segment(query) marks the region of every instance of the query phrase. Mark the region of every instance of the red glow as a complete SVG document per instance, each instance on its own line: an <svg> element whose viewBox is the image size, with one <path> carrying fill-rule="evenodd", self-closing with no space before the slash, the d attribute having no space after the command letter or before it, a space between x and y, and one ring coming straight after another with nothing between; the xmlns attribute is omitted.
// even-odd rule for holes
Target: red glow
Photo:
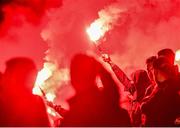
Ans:
<svg viewBox="0 0 180 128"><path fill-rule="evenodd" d="M86 0L64 0L62 5L62 0L9 0L13 2L3 5L4 19L0 26L0 49L1 53L0 55L1 61L0 63L2 66L7 59L16 56L29 56L39 64L45 63L43 59L45 55L50 56L50 61L56 62L58 69L55 70L50 79L48 72L44 73L40 79L40 84L47 82L46 86L41 87L48 93L52 91L53 95L56 94L56 102L63 102L67 108L68 105L64 101L75 93L73 91L68 85L70 85L69 81L68 66L72 56L76 53L80 52L96 54L88 42L87 34L85 31L87 25L89 27L94 26L91 32L92 34L91 41L96 43L100 42L103 50L108 52L111 56L113 61L123 69L128 74L129 74L136 69L145 68L145 62L146 58L152 55L156 55L158 50L168 47L174 50L180 49L180 35L179 37L180 29L180 2L177 0L102 0L91 0L87 2ZM101 82L97 78L98 87L102 89ZM178 65L180 64L179 55L177 54L176 60ZM107 39L101 42L98 40L105 37ZM121 9L124 11L123 15L120 15ZM38 93L41 94L41 92L37 86ZM48 48L49 53L44 54ZM49 95L50 99L52 100L53 96ZM96 24L95 24L97 20L100 21Z"/></svg>
<svg viewBox="0 0 180 128"><path fill-rule="evenodd" d="M2 9L4 13L4 18L1 24L0 29L0 35L4 35L8 28L9 30L10 26L20 26L24 20L25 20L33 24L39 24L41 20L42 17L48 9L58 7L62 4L62 1L60 0L24 0L14 0L8 4L5 4L2 8Z"/></svg>

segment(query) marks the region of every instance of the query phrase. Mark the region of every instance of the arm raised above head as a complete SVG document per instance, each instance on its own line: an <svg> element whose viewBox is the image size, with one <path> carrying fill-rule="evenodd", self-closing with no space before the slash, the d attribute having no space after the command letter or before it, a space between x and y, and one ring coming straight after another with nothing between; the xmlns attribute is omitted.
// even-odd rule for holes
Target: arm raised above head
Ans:
<svg viewBox="0 0 180 128"><path fill-rule="evenodd" d="M132 95L135 91L135 87L133 83L133 81L131 81L120 67L113 63L109 55L107 54L102 54L102 57L105 63L106 61L111 67L116 76L120 82L124 85L125 89L125 91L129 91Z"/></svg>

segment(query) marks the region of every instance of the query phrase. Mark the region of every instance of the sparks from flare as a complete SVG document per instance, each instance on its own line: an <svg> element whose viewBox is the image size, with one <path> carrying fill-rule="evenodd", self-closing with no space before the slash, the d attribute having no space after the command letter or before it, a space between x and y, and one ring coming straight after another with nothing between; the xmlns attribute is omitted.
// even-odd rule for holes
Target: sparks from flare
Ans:
<svg viewBox="0 0 180 128"><path fill-rule="evenodd" d="M53 102L56 97L56 95L52 93L47 93L46 96L47 100Z"/></svg>
<svg viewBox="0 0 180 128"><path fill-rule="evenodd" d="M38 74L36 80L35 85L33 89L33 94L40 95L41 97L42 93L39 87L42 87L47 79L52 76L53 70L54 72L55 65L51 63L44 63L44 66L42 70L38 72Z"/></svg>

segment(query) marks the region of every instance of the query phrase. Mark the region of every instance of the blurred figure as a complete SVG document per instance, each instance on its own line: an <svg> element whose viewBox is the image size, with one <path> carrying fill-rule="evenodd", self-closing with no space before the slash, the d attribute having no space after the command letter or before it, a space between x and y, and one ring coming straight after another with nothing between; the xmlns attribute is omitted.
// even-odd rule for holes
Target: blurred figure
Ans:
<svg viewBox="0 0 180 128"><path fill-rule="evenodd" d="M146 71L141 69L142 70L137 70L131 74L132 79L136 88L136 101L141 102L141 101L144 97L146 90L151 84L151 82L148 75Z"/></svg>
<svg viewBox="0 0 180 128"><path fill-rule="evenodd" d="M148 73L148 75L150 79L151 83L147 89L146 89L144 97L142 101L143 102L145 102L150 96L151 95L155 92L153 91L156 91L157 87L156 80L155 82L154 69L153 65L154 61L158 58L156 56L152 56L146 59L146 66Z"/></svg>
<svg viewBox="0 0 180 128"><path fill-rule="evenodd" d="M168 63L172 65L174 65L175 55L175 54L172 49L166 48L164 49L160 49L162 50L158 51L157 55L158 53L158 57L165 57L166 58Z"/></svg>
<svg viewBox="0 0 180 128"><path fill-rule="evenodd" d="M73 98L69 100L70 107L70 111L65 115L64 120L62 123L62 126L81 126L85 127L100 126L130 126L130 121L128 113L123 109L119 107L119 94L118 89L110 74L98 61L93 58L83 54L78 54L73 59L72 58L70 70L71 68L71 82L76 92L76 94ZM96 82L96 77L100 77L102 84L101 88L98 88L98 86Z"/></svg>
<svg viewBox="0 0 180 128"><path fill-rule="evenodd" d="M178 70L178 66L176 65L174 65L175 59L175 54L173 50L168 48L164 48L166 49L163 49L159 51L158 51L157 55L158 53L158 57L165 57L167 59L167 63L169 63L169 64L174 66L174 69L173 69L175 73L175 74L179 76L179 80L180 78L180 72Z"/></svg>
<svg viewBox="0 0 180 128"><path fill-rule="evenodd" d="M157 57L155 56L150 56L152 57L148 57L146 60L146 70L147 70L150 81L150 84L145 91L144 97L143 98L139 103L139 111L141 111L141 117L140 115L141 121L141 126L145 126L146 120L146 116L141 110L141 106L146 102L151 99L151 96L152 98L154 94L158 91L158 87L155 80L154 71L153 63L156 61Z"/></svg>
<svg viewBox="0 0 180 128"><path fill-rule="evenodd" d="M103 67L102 66L99 74L102 81L103 87L103 99L105 100L104 103L107 107L107 111L111 111L106 114L110 116L107 119L107 124L113 124L109 126L131 126L130 119L130 118L127 111L121 108L120 107L119 103L120 99L119 89L117 85L114 81L110 73Z"/></svg>
<svg viewBox="0 0 180 128"><path fill-rule="evenodd" d="M178 117L180 117L180 98L178 94L180 83L180 81L174 71L174 65L172 65L172 60L170 64L170 61L166 58L168 57L164 57L160 56L162 57L158 57L158 59L154 61L153 68L154 66L154 73L156 82L158 86L158 90L147 102L142 105L142 109L143 113L145 113L147 118L145 126L164 126L162 127L169 126L176 126L175 122Z"/></svg>
<svg viewBox="0 0 180 128"><path fill-rule="evenodd" d="M118 79L124 86L124 90L130 92L131 95L133 95L136 90L134 83L134 81L129 79L126 74L122 71L122 69L117 66L117 65L113 63L109 55L107 54L103 54L102 57L105 63L106 61L111 67L113 71Z"/></svg>
<svg viewBox="0 0 180 128"><path fill-rule="evenodd" d="M173 69L172 67L172 71L174 71L174 75L178 75L176 76L179 77L180 80L180 74L178 70L178 66L176 65L174 65L175 58L175 54L172 49L166 48L164 49L163 49L159 51L158 51L157 55L158 53L158 57L154 56L149 57L146 61L147 68L148 74L151 80L151 84L152 83L147 89L145 94L145 98L143 99L143 103L144 102L154 95L157 91L158 87L156 83L154 73L154 69L153 64L156 59L159 58L163 57L166 58L167 61L165 62L168 63L170 65L172 65Z"/></svg>
<svg viewBox="0 0 180 128"><path fill-rule="evenodd" d="M180 74L179 70L178 65L176 65L174 64L175 60L175 54L173 50L168 48L167 48L160 50L158 53L158 57L165 57L167 61L167 63L171 65L172 66L172 70L174 73L175 77L179 79L180 82ZM179 87L180 89L180 84ZM180 95L180 92L179 93Z"/></svg>
<svg viewBox="0 0 180 128"><path fill-rule="evenodd" d="M44 103L41 97L33 95L32 92L32 88L33 88L37 73L37 70L35 65L33 61L27 58L22 58L18 57L20 58L14 58L9 60L6 64L6 68L5 72L3 76L2 85L2 92L0 98L0 104L1 102L0 111L1 109L0 116L0 126L17 127L24 126L29 127L46 126L50 126L49 123L48 116L46 112L46 108Z"/></svg>
<svg viewBox="0 0 180 128"><path fill-rule="evenodd" d="M124 86L125 89L124 90L129 92L131 95L130 101L131 103L131 109L129 111L131 119L133 126L140 126L141 124L141 115L140 104L139 104L144 97L145 93L145 92L147 88L151 83L151 82L146 71L144 70L137 70L131 74L132 78L133 79L129 79L125 73L115 64L112 62L110 56L106 54L105 54L101 57L103 57L104 61L108 63L111 67L113 71L119 80Z"/></svg>
<svg viewBox="0 0 180 128"><path fill-rule="evenodd" d="M153 84L155 82L154 75L154 70L153 65L154 61L158 58L155 56L151 56L147 58L146 61L146 69L148 73L149 77Z"/></svg>
<svg viewBox="0 0 180 128"><path fill-rule="evenodd" d="M131 115L133 126L140 126L142 125L141 116L142 116L140 105L144 98L146 91L146 90L151 84L151 82L147 73L145 70L137 70L131 74L132 79L134 83L134 85L136 89L134 93L134 95L132 103L132 109L130 113L131 113Z"/></svg>
<svg viewBox="0 0 180 128"><path fill-rule="evenodd" d="M152 84L155 85L156 84L154 76L154 70L153 65L154 61L158 58L156 56L152 56L146 59L146 69L147 71Z"/></svg>

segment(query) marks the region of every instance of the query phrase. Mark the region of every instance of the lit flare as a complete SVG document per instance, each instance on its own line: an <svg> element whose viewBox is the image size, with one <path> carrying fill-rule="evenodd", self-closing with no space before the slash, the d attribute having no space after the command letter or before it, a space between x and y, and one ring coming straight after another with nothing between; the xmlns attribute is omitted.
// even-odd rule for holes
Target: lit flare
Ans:
<svg viewBox="0 0 180 128"><path fill-rule="evenodd" d="M106 27L102 20L97 20L91 24L89 28L88 27L86 31L88 34L90 39L94 42L96 42L101 39L104 35L108 30L109 30L107 25Z"/></svg>

